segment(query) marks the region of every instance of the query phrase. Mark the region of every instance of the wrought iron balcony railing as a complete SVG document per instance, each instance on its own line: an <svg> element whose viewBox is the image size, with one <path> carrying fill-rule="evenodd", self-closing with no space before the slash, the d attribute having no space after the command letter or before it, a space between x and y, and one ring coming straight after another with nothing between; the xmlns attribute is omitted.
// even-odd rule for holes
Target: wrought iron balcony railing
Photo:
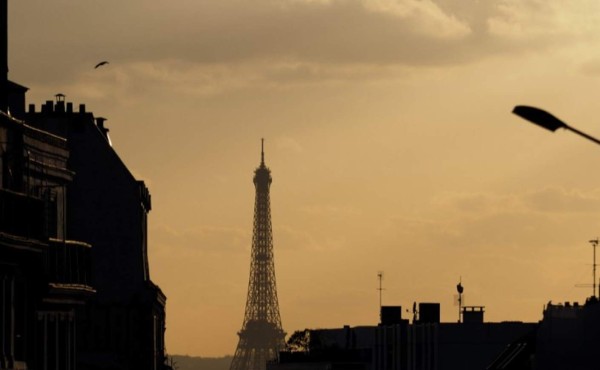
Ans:
<svg viewBox="0 0 600 370"><path fill-rule="evenodd" d="M46 271L48 275L48 279L50 283L86 286L91 286L91 245L83 242L67 240L50 239L46 255Z"/></svg>

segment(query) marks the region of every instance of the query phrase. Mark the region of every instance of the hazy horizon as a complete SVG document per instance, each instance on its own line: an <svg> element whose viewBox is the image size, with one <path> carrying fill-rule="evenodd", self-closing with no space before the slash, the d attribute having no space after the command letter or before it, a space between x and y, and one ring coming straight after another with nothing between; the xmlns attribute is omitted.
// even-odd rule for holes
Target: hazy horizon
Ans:
<svg viewBox="0 0 600 370"><path fill-rule="evenodd" d="M149 251L151 279L167 294L167 353L211 357L234 354L243 319L249 270L254 198L253 172L260 162L260 138L265 137L265 162L272 172L271 203L278 294L283 327L289 333L299 329L377 324L379 303L377 271L385 271L383 304L411 309L413 302L441 302L442 321L456 321L455 287L461 276L468 305L486 305L486 321L539 321L546 302L584 301L592 289L574 286L592 283L592 249L588 241L600 235L600 148L568 132L549 133L510 114L515 104L541 106L581 130L600 137L598 94L600 83L600 3L595 1L521 0L276 0L200 2L188 0L76 1L9 0L9 79L29 87L28 102L38 105L60 93L77 105L83 103L97 116L106 117L114 148L136 177L147 182L154 204L149 216ZM103 59L110 64L93 69Z"/></svg>

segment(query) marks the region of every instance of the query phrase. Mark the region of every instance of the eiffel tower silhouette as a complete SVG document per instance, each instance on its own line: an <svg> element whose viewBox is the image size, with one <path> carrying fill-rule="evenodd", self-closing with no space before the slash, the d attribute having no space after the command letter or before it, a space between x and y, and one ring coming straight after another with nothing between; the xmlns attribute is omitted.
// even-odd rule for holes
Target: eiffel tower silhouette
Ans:
<svg viewBox="0 0 600 370"><path fill-rule="evenodd" d="M250 275L244 321L239 336L239 341L234 357L230 366L230 370L265 370L267 361L275 359L284 346L285 333L282 328L278 302L275 276L269 190L272 179L269 168L264 165L264 139L261 139L261 162L259 167L255 170L254 183L256 189Z"/></svg>

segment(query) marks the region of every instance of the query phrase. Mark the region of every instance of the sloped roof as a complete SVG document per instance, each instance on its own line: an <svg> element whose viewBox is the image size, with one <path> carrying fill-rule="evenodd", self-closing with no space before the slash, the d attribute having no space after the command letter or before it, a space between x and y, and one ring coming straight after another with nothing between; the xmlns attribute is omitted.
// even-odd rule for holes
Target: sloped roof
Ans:
<svg viewBox="0 0 600 370"><path fill-rule="evenodd" d="M25 92L30 89L26 87L9 80L6 80L6 84L8 88L8 91L14 91Z"/></svg>

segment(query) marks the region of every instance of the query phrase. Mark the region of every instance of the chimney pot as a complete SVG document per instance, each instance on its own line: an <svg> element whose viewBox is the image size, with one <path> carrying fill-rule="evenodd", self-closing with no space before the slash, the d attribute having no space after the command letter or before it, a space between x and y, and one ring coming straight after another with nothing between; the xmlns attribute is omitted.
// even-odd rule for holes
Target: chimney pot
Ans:
<svg viewBox="0 0 600 370"><path fill-rule="evenodd" d="M99 128L104 129L104 123L106 120L106 118L102 117L97 117L96 119L96 123Z"/></svg>
<svg viewBox="0 0 600 370"><path fill-rule="evenodd" d="M102 117L97 117L96 120L96 124L97 126L105 137L109 142L110 145L110 140L108 137L108 135L109 129L104 126L104 122L106 121L106 118Z"/></svg>

